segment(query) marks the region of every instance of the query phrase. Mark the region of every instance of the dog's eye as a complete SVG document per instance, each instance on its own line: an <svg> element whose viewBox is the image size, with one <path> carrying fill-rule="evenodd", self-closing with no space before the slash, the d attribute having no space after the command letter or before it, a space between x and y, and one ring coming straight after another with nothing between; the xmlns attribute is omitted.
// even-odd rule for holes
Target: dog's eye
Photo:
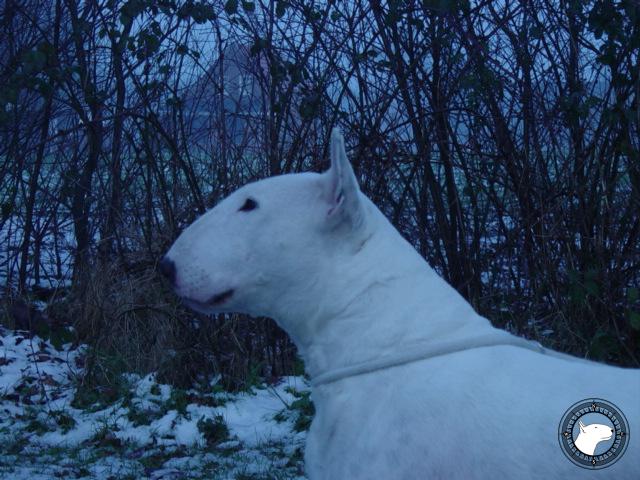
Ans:
<svg viewBox="0 0 640 480"><path fill-rule="evenodd" d="M239 208L239 211L249 211L253 210L258 207L258 205L256 201L248 197L242 207Z"/></svg>

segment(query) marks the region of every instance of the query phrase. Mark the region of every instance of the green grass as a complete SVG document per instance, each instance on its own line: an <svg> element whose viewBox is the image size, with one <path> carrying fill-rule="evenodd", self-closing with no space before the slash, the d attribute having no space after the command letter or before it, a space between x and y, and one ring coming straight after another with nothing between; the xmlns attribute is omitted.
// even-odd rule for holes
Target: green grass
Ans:
<svg viewBox="0 0 640 480"><path fill-rule="evenodd" d="M155 409L142 409L138 406L132 403L128 409L127 415L127 419L131 422L136 426L146 425L150 425L154 421L164 416L165 412L161 408Z"/></svg>
<svg viewBox="0 0 640 480"><path fill-rule="evenodd" d="M63 410L58 410L56 411L51 411L50 414L54 419L56 423L61 429L64 434L68 433L71 430L76 427L76 423L75 419Z"/></svg>
<svg viewBox="0 0 640 480"><path fill-rule="evenodd" d="M290 406L291 410L297 411L297 417L294 424L294 430L298 432L307 431L309 428L315 414L315 407L310 398L310 392L297 392L293 395L298 397Z"/></svg>
<svg viewBox="0 0 640 480"><path fill-rule="evenodd" d="M231 478L261 480L291 479L301 474L302 462L302 452L300 448L288 454L280 442L270 443L259 446L255 452L260 454L257 458L259 473L255 473L256 466L241 446L232 448L227 452L218 448L202 450L197 448L153 446L143 447L131 444L124 444L116 449L93 443L87 443L80 447L50 447L37 451L32 449L24 450L28 443L27 438L20 438L4 446L0 451L0 478L12 478L12 473L25 468L51 478L61 478L68 479L79 478L125 480L137 479L163 468L172 459L195 458L199 456L203 460L197 468L187 467L177 469L183 471L185 479L202 480L214 480ZM114 470L98 475L92 472L99 471L104 472L105 466ZM142 457L136 454L142 450ZM287 459L283 469L283 459ZM211 454L217 455L212 459Z"/></svg>
<svg viewBox="0 0 640 480"><path fill-rule="evenodd" d="M214 419L202 417L197 423L198 430L202 433L208 446L215 446L229 439L229 430L222 415L216 415Z"/></svg>

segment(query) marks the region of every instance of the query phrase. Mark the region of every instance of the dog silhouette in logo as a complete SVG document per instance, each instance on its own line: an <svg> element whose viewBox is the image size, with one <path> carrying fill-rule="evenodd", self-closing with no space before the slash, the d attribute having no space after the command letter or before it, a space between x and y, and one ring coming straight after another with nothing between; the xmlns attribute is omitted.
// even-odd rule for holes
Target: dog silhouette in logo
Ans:
<svg viewBox="0 0 640 480"><path fill-rule="evenodd" d="M583 453L589 455L594 455L595 450L598 443L611 439L614 431L610 426L601 424L593 424L585 425L580 419L579 421L580 432L574 443L577 448Z"/></svg>

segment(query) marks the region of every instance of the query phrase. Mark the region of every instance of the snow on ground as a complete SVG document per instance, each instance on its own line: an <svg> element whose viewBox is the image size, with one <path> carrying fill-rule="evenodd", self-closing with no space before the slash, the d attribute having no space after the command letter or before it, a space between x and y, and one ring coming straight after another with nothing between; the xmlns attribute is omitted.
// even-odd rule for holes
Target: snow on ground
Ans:
<svg viewBox="0 0 640 480"><path fill-rule="evenodd" d="M74 401L77 383L82 379L85 349L65 345L58 351L48 342L21 332L10 332L0 327L0 478L15 479L91 478L102 479L295 479L304 479L302 456L306 433L313 410L309 400L309 386L302 377L285 377L275 386L256 386L249 392L230 394L213 383L207 391L181 390L157 383L153 374L145 376L130 374L123 379L125 391L118 400L109 405L94 403L89 405Z"/></svg>

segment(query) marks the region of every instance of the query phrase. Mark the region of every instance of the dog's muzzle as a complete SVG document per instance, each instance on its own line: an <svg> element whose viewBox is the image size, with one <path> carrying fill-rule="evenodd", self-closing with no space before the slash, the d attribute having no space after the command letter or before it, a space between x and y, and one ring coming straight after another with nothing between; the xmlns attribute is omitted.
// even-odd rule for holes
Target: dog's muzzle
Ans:
<svg viewBox="0 0 640 480"><path fill-rule="evenodd" d="M232 297L234 293L234 289L230 289L221 293L211 296L205 303L210 306L216 306L223 303L227 300Z"/></svg>
<svg viewBox="0 0 640 480"><path fill-rule="evenodd" d="M211 313L211 310L221 306L228 300L232 297L234 293L234 289L230 289L221 293L213 295L210 298L204 302L188 297L182 297L182 301L189 307L197 311L204 313Z"/></svg>
<svg viewBox="0 0 640 480"><path fill-rule="evenodd" d="M160 274L168 280L172 286L175 286L176 276L176 267L174 262L165 255L161 260L158 267Z"/></svg>

